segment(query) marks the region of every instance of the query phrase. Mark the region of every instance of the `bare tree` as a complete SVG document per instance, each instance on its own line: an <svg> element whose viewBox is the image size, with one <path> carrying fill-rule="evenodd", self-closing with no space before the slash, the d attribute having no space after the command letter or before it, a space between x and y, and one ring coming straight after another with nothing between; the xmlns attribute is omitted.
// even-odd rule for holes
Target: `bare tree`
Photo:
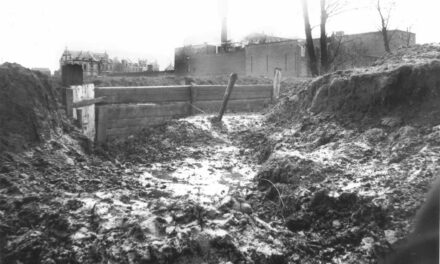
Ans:
<svg viewBox="0 0 440 264"><path fill-rule="evenodd" d="M390 44L391 37L389 34L388 29L392 11L394 8L394 2L393 2L387 7L382 6L380 0L377 0L377 3L376 8L380 17L380 31L382 34L384 45L385 51L389 53L390 51L391 53Z"/></svg>
<svg viewBox="0 0 440 264"><path fill-rule="evenodd" d="M330 65L333 70L338 70L342 69L351 68L364 65L368 65L372 62L373 58L368 56L368 50L362 42L358 42L350 40L341 42L340 38L333 36L329 38L334 40L330 46L330 51L335 51L339 54L333 57Z"/></svg>
<svg viewBox="0 0 440 264"><path fill-rule="evenodd" d="M320 75L319 74L316 55L312 37L311 28L309 17L308 10L307 0L301 0L302 7L303 11L303 15L305 27L306 41L306 45L309 58L310 68L313 77L314 76Z"/></svg>
<svg viewBox="0 0 440 264"><path fill-rule="evenodd" d="M321 12L320 31L320 41L321 67L321 71L328 72L329 62L327 46L327 42L326 25L328 17L328 13L326 9L326 0L321 0L320 3Z"/></svg>
<svg viewBox="0 0 440 264"><path fill-rule="evenodd" d="M326 26L328 19L347 10L348 2L345 0L321 0L320 3L321 16L320 17L320 50L321 72L327 72L334 58L331 58L328 49L329 44L329 40L326 31ZM332 54L337 56L337 53Z"/></svg>

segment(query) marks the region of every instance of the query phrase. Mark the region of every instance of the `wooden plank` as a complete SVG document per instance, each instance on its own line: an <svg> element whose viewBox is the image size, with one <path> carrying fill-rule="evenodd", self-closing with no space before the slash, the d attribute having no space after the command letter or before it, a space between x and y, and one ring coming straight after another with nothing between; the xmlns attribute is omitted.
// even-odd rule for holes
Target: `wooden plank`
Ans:
<svg viewBox="0 0 440 264"><path fill-rule="evenodd" d="M73 89L71 88L67 88L65 89L66 107L66 113L67 117L73 117Z"/></svg>
<svg viewBox="0 0 440 264"><path fill-rule="evenodd" d="M105 95L104 103L111 104L120 104L141 103L155 103L176 102L180 102L189 101L189 95L185 94L149 94L122 93L118 94Z"/></svg>
<svg viewBox="0 0 440 264"><path fill-rule="evenodd" d="M272 99L268 98L266 99L260 99L238 100L230 100L228 104L228 112L243 112L260 111L267 107ZM213 101L199 101L194 104L194 106L202 110L207 113L213 113L219 111L220 108L223 101L217 100Z"/></svg>
<svg viewBox="0 0 440 264"><path fill-rule="evenodd" d="M171 96L162 95L158 96L154 95L147 95L143 94L139 95L133 94L116 94L118 95L111 96L107 96L103 103L110 104L124 104L147 103L160 103L183 102L189 102L189 96L169 95Z"/></svg>
<svg viewBox="0 0 440 264"><path fill-rule="evenodd" d="M268 85L236 85L232 93L230 99L232 100L243 99L247 99L270 98L271 96L272 86ZM194 89L196 92L196 96L194 97L194 101L221 100L223 97L225 92L226 86L212 85L206 85L201 86L195 86Z"/></svg>
<svg viewBox="0 0 440 264"><path fill-rule="evenodd" d="M94 89L97 90L97 89L104 90L111 90L128 89L141 89L139 90L148 89L156 89L171 88L175 88L182 89L187 88L192 86L190 85L171 85L167 86L121 86L103 87L98 87Z"/></svg>
<svg viewBox="0 0 440 264"><path fill-rule="evenodd" d="M277 68L275 70L275 74L273 82L272 100L278 100L279 98L280 89L281 83L281 69Z"/></svg>
<svg viewBox="0 0 440 264"><path fill-rule="evenodd" d="M102 142L106 141L107 137L107 130L108 116L108 112L107 114L108 107L106 106L96 106L95 110L97 111L96 117L97 116L98 117L96 120L96 141L98 142Z"/></svg>
<svg viewBox="0 0 440 264"><path fill-rule="evenodd" d="M73 103L73 108L78 108L87 106L102 102L104 101L105 97L100 97L96 98L83 100L76 102Z"/></svg>
<svg viewBox="0 0 440 264"><path fill-rule="evenodd" d="M100 88L95 89L96 96L103 96L107 97L105 101L107 103L133 103L156 102L162 102L185 101L189 101L190 99L189 86L156 86L152 87L122 87Z"/></svg>
<svg viewBox="0 0 440 264"><path fill-rule="evenodd" d="M161 116L185 116L190 115L190 104L186 102L175 102L177 103L172 103L160 105L156 104L121 104L107 105L108 109L109 120L125 119L132 118L148 117Z"/></svg>
<svg viewBox="0 0 440 264"><path fill-rule="evenodd" d="M193 85L192 85L189 87L190 101L189 100L190 105L191 105L195 102L197 94L197 91ZM193 111L193 107L190 107L189 112L190 115L194 115L196 112Z"/></svg>

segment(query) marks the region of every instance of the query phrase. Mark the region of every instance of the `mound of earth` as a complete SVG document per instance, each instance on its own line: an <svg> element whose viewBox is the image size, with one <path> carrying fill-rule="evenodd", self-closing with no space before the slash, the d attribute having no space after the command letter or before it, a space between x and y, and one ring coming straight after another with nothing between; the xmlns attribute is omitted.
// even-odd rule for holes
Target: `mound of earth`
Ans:
<svg viewBox="0 0 440 264"><path fill-rule="evenodd" d="M399 49L391 53L385 55L374 63L373 66L384 65L392 63L416 63L428 59L440 59L440 44L424 44L422 45L416 45L409 47Z"/></svg>
<svg viewBox="0 0 440 264"><path fill-rule="evenodd" d="M12 151L20 150L30 145L49 139L60 123L60 118L56 111L57 107L55 93L48 78L42 74L27 69L17 64L5 63L0 66L0 149L0 153L5 150Z"/></svg>
<svg viewBox="0 0 440 264"><path fill-rule="evenodd" d="M440 107L438 103L440 96L440 54L439 47L416 46L407 51L401 50L395 55L389 55L371 67L334 72L318 78L298 92L291 92L271 114L270 119L275 120L290 118L298 119L309 113L316 114L329 113L337 117L371 124L384 117L391 116L400 119L404 122L414 122L424 124L440 123Z"/></svg>
<svg viewBox="0 0 440 264"><path fill-rule="evenodd" d="M258 130L271 152L254 179L258 187L251 203L256 214L266 221L282 220L283 225L293 233L289 246L292 250L288 258L293 263L316 263L320 261L336 263L376 263L398 247L410 231L415 214L432 182L438 177L440 152L439 136L440 126L440 47L435 45L419 45L384 56L371 67L334 72L305 83L301 86L288 90L268 114L264 129Z"/></svg>

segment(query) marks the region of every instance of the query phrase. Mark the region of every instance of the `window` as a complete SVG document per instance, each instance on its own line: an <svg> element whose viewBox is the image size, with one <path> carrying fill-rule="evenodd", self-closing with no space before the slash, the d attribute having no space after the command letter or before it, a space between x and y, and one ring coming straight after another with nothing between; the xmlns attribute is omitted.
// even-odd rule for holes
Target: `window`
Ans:
<svg viewBox="0 0 440 264"><path fill-rule="evenodd" d="M250 59L250 70L252 74L253 71L253 56L251 56Z"/></svg>

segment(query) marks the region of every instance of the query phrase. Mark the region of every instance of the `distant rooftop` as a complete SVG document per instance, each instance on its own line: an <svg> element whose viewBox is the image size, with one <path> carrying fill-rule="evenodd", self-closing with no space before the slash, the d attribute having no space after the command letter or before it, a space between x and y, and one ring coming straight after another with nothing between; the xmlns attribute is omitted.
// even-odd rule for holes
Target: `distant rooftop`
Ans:
<svg viewBox="0 0 440 264"><path fill-rule="evenodd" d="M67 49L63 52L62 57L68 57L72 60L91 61L97 61L104 60L108 59L108 55L105 51L105 53L101 53L86 51L75 51L67 50Z"/></svg>

